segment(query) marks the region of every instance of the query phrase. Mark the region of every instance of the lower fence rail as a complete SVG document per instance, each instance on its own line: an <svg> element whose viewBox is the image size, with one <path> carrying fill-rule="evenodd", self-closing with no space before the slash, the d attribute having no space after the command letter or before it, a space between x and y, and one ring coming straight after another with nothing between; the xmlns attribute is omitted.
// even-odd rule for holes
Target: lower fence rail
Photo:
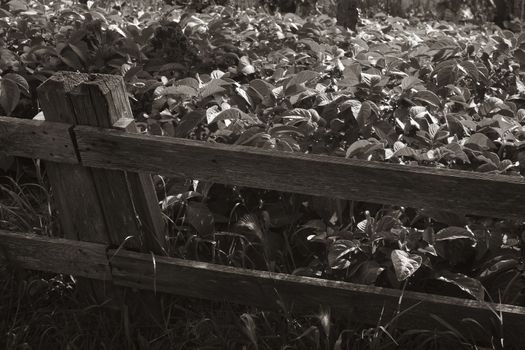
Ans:
<svg viewBox="0 0 525 350"><path fill-rule="evenodd" d="M525 338L520 335L525 328L525 308L523 307L441 296L409 291L403 291L351 283L245 269L134 252L123 249L114 250L103 244L39 236L33 234L8 232L0 230L0 262L9 263L26 269L66 274L104 281L108 284L213 300L225 301L255 306L267 309L279 309L285 305L292 313L318 312L321 306L328 307L333 311L353 317L359 322L375 325L384 325L397 316L396 323L399 328L424 329L443 329L444 322L450 324L469 338L488 343L500 340L490 339L491 330L501 330L507 348L525 349ZM475 319L486 331L475 329L464 319Z"/></svg>

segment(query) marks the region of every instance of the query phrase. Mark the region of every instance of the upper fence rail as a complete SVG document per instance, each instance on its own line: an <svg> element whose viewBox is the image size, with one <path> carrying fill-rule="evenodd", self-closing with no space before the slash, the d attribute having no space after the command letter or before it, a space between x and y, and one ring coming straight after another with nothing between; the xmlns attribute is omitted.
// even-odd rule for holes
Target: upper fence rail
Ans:
<svg viewBox="0 0 525 350"><path fill-rule="evenodd" d="M264 150L252 147L208 143L176 138L125 133L120 130L0 117L0 153L24 157L37 158L62 163L77 164L90 167L178 176L226 184L369 202L458 212L466 214L515 219L525 218L525 202L521 199L525 190L525 179L521 177L375 162L325 156Z"/></svg>

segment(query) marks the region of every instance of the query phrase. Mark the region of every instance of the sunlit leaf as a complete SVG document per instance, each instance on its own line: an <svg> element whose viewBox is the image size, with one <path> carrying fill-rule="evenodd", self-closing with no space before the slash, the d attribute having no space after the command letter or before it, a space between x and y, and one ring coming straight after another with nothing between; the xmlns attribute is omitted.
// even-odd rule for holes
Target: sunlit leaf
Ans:
<svg viewBox="0 0 525 350"><path fill-rule="evenodd" d="M176 86L172 86L166 87L162 89L162 94L164 95L185 96L190 96L188 97L196 96L199 92L192 87L183 85L178 85Z"/></svg>
<svg viewBox="0 0 525 350"><path fill-rule="evenodd" d="M426 90L422 90L424 91L419 91L412 95L412 98L415 100L421 101L426 103L429 104L434 107L438 107L441 105L441 101L439 97L434 93L430 91Z"/></svg>
<svg viewBox="0 0 525 350"><path fill-rule="evenodd" d="M414 254L409 254L408 252L401 250L393 250L391 254L391 258L395 273L398 281L403 281L408 278L412 275L418 270L422 263L422 257L418 255Z"/></svg>
<svg viewBox="0 0 525 350"><path fill-rule="evenodd" d="M484 300L484 290L483 286L479 280L469 277L463 274L457 273L453 273L446 271L442 271L440 276L436 279L455 285L463 291L469 294L473 297L478 300Z"/></svg>
<svg viewBox="0 0 525 350"><path fill-rule="evenodd" d="M287 84L287 88L291 87L292 86L297 85L308 82L315 79L319 78L320 74L320 73L313 71L309 70L305 70L300 72L290 79L290 80Z"/></svg>
<svg viewBox="0 0 525 350"><path fill-rule="evenodd" d="M223 80L219 79L212 79L212 80L202 87L201 88L199 92L200 98L204 98L218 94L222 94L226 92L225 86L231 85L229 83Z"/></svg>
<svg viewBox="0 0 525 350"><path fill-rule="evenodd" d="M352 261L349 258L349 254L359 251L359 246L356 242L348 240L338 240L331 245L329 249L328 256L328 261L331 268L336 270L345 269L349 267Z"/></svg>

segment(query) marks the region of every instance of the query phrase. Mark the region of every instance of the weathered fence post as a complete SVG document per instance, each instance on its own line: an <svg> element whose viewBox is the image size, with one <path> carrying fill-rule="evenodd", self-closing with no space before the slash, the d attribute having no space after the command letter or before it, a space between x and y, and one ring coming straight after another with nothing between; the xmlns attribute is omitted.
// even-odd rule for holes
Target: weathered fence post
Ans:
<svg viewBox="0 0 525 350"><path fill-rule="evenodd" d="M65 238L105 244L115 247L124 246L128 249L164 255L164 226L153 183L149 174L133 173L114 170L99 169L47 162L46 166L59 215L60 224ZM59 72L51 77L38 88L39 100L46 120L76 125L85 125L109 128L115 127L128 132L136 132L130 105L122 78L118 76L106 75L92 75L68 72ZM100 301L107 298L116 290L111 287L91 284L94 293ZM115 298L122 298L118 292ZM111 289L112 293L105 293Z"/></svg>

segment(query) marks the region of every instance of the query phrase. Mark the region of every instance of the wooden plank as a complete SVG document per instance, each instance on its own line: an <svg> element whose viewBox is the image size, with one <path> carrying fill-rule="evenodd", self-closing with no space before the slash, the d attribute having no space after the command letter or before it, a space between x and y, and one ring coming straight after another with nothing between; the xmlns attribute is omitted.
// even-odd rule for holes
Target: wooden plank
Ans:
<svg viewBox="0 0 525 350"><path fill-rule="evenodd" d="M51 238L38 235L0 230L0 260L13 264L21 268L58 273L70 274L72 275L107 281L111 280L111 273L106 254L107 246L100 244L82 242L78 241L55 238Z"/></svg>
<svg viewBox="0 0 525 350"><path fill-rule="evenodd" d="M94 184L97 201L101 208L101 212L106 226L106 234L99 243L108 243L118 246L125 243L126 247L133 249L139 249L141 245L141 233L132 204L125 175L122 171L114 171L103 169L89 169ZM80 74L60 73L61 78L71 87L68 91L67 96L74 114L75 124L97 126L108 128L120 117L110 111L120 108L121 101L113 101L112 91L118 89L115 78L105 75L92 77L86 74ZM118 103L118 107L112 106Z"/></svg>
<svg viewBox="0 0 525 350"><path fill-rule="evenodd" d="M127 173L120 171L101 169L92 169L91 171L108 228L109 240L113 245L121 245L128 237L134 237L125 243L128 248L162 254L164 231L163 221L154 186L149 174ZM75 87L68 95L74 109L75 115L79 124L110 128L121 118L133 118L123 79L119 76L98 74L80 78L74 73L64 74L68 80L72 74L75 80ZM133 132L133 124L127 124L128 132Z"/></svg>
<svg viewBox="0 0 525 350"><path fill-rule="evenodd" d="M75 151L75 147L69 131L73 126L64 124L16 118L4 117L0 116L0 153L8 155L47 160L63 163L74 164L80 164Z"/></svg>
<svg viewBox="0 0 525 350"><path fill-rule="evenodd" d="M148 172L258 188L387 204L452 211L487 216L506 218L524 218L525 206L521 194L525 192L525 179L521 177L421 167L346 159L335 157L263 150L253 147L218 144L156 136L126 134L117 131L75 126L74 130L82 163L86 166Z"/></svg>
<svg viewBox="0 0 525 350"><path fill-rule="evenodd" d="M359 322L376 325L382 316L382 326L390 321L395 314L402 296L401 311L414 306L409 312L399 318L397 325L402 328L419 329L441 329L441 324L429 316L434 314L466 334L470 328L460 321L465 318L473 318L489 330L493 327L492 322L496 320L493 312L490 308L503 315L503 324L505 339L510 342L525 347L525 339L519 334L525 327L525 308L516 306L487 303L471 300L369 286L285 274L251 270L164 257L155 257L155 261L148 255L127 251L118 251L110 250L108 254L110 258L114 283L123 286L202 298L257 306L266 309L279 309L281 301L297 312L318 312L321 305L329 306L334 310L353 317ZM487 334L478 334L481 340Z"/></svg>
<svg viewBox="0 0 525 350"><path fill-rule="evenodd" d="M102 212L97 200L95 185L88 169L80 166L47 162L45 166L51 185L53 193L54 203L58 209L58 216L60 223L62 235L66 238L99 243L103 242L106 235L106 228Z"/></svg>
<svg viewBox="0 0 525 350"><path fill-rule="evenodd" d="M144 243L146 249L157 254L168 255L164 249L166 245L165 234L166 229L161 210L159 208L157 196L154 190L155 187L150 174L142 172L132 173L126 173L126 177L134 205L141 220L142 228L148 231L147 238ZM113 125L114 129L123 131L134 134L138 132L134 119L128 118L119 118Z"/></svg>
<svg viewBox="0 0 525 350"><path fill-rule="evenodd" d="M95 186L90 170L82 166L69 165L50 162L45 163L53 193L55 204L58 209L61 231L65 238L96 242L104 242L107 235L107 230L101 208L99 204ZM51 121L65 123L71 125L77 124L72 104L67 95L75 86L73 78L67 79L61 74L57 73L43 83L38 89L39 102L45 115L46 122Z"/></svg>

